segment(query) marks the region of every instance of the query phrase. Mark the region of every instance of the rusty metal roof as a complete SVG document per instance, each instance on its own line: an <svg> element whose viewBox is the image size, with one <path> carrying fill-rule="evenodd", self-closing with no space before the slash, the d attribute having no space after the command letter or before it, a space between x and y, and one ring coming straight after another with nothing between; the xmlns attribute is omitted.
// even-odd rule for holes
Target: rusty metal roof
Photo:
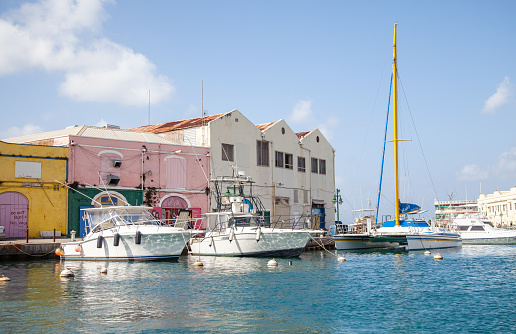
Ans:
<svg viewBox="0 0 516 334"><path fill-rule="evenodd" d="M307 132L302 132L296 133L297 137L300 139L304 137L311 132L309 131L305 131Z"/></svg>
<svg viewBox="0 0 516 334"><path fill-rule="evenodd" d="M277 122L268 122L270 123L259 124L255 126L262 131L266 130L268 128Z"/></svg>
<svg viewBox="0 0 516 334"><path fill-rule="evenodd" d="M126 129L132 131L137 131L157 133L169 132L171 131L188 128L201 126L214 120L226 114L224 113L220 114L208 116L189 119L169 122L147 126L143 126L135 128Z"/></svg>

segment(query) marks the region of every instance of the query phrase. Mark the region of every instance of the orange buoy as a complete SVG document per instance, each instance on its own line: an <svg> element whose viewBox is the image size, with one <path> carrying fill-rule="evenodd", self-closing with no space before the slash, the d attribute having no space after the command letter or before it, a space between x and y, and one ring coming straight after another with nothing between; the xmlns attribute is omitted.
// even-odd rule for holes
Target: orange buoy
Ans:
<svg viewBox="0 0 516 334"><path fill-rule="evenodd" d="M59 247L59 249L58 247L55 251L55 253L57 256L61 256L64 255L64 251L63 249Z"/></svg>
<svg viewBox="0 0 516 334"><path fill-rule="evenodd" d="M82 250L82 246L80 245L76 245L75 248L76 253L77 252L81 252Z"/></svg>

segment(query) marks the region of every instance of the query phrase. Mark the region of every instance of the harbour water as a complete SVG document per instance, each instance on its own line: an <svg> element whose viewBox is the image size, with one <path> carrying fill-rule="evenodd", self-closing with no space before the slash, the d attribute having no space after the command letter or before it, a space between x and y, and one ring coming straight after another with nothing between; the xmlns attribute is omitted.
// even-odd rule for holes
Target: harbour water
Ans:
<svg viewBox="0 0 516 334"><path fill-rule="evenodd" d="M489 333L516 333L516 246L499 246L465 245L462 249L439 251L445 259L437 260L420 252L389 252L341 253L348 260L342 263L324 251L304 252L299 259L278 259L278 267L267 268L268 258L241 258L201 257L204 267L193 267L196 258L184 256L177 262L61 262L50 260L23 262L0 262L0 273L10 277L12 281L0 281L0 321L3 333L110 333L114 332L163 333L169 332L218 333L238 332L245 333L279 332L300 333ZM59 278L59 272L69 266L75 273L75 278ZM109 268L107 274L99 274L103 267Z"/></svg>

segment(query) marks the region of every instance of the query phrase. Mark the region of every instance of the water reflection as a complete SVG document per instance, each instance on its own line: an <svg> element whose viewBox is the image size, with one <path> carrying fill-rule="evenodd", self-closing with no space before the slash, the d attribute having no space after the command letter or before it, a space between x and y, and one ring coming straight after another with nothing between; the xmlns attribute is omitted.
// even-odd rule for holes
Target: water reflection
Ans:
<svg viewBox="0 0 516 334"><path fill-rule="evenodd" d="M198 257L181 257L178 262L58 262L49 260L20 263L0 262L0 273L10 277L12 281L0 283L0 297L3 332L158 332L162 331L211 332L274 332L278 331L301 332L461 332L480 329L484 331L504 331L500 324L516 325L512 310L516 287L516 246L498 246L468 245L461 249L440 251L445 259L437 261L421 252L375 252L338 254L346 257L347 261L338 263L336 256L325 252L304 252L300 258L278 259L278 268L267 268L268 258L199 257L205 266L199 268L192 265ZM58 276L67 266L75 272L75 277L63 279ZM479 320L477 309L481 309L486 316ZM100 274L102 268L108 268L107 274Z"/></svg>

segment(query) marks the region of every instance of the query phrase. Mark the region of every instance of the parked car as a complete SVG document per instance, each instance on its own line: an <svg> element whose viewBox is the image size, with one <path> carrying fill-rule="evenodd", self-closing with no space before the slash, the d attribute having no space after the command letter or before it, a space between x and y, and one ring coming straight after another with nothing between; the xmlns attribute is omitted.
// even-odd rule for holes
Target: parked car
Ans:
<svg viewBox="0 0 516 334"><path fill-rule="evenodd" d="M0 226L0 237L5 237L5 228L4 226Z"/></svg>

